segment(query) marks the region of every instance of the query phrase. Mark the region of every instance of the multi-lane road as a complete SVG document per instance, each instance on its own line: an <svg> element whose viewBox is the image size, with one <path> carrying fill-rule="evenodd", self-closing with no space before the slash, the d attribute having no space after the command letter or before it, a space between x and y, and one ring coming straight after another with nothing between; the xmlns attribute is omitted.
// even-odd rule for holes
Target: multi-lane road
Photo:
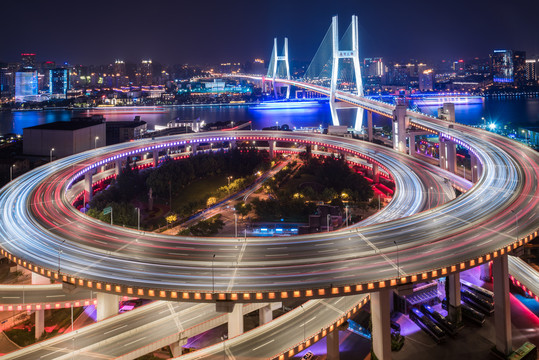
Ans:
<svg viewBox="0 0 539 360"><path fill-rule="evenodd" d="M208 293L214 286L217 293L262 292L271 300L269 293L279 290L313 289L365 283L380 279L395 277L398 269L402 276L415 272L412 264L420 265L404 256L418 245L432 243L433 235L429 233L437 213L437 209L431 209L413 217L352 230L282 239L249 238L239 246L237 240L228 238L181 238L141 232L101 223L79 213L71 207L65 195L65 186L75 172L87 167L89 163L99 163L118 154L137 151L146 152L150 146L160 145L162 149L189 137L179 136L119 145L62 159L22 176L2 190L2 249L33 266L33 270L54 276L61 248L61 274L68 281L98 290L113 292L118 288L123 295L139 295L139 289L144 290L141 296L159 298L161 289L166 300L180 295L185 301L208 300L204 295L197 298L196 293ZM292 142L315 143L355 155L363 154L383 165L396 181L397 194L401 188L407 190L404 196L398 197L387 206L404 217L423 208L428 197L444 196L448 192L440 187L440 178L428 180L419 178L429 176L421 170L428 167L413 159L382 147L349 139L320 135L294 133L245 131L226 134L238 141L253 139ZM208 133L189 136L192 140L218 142L219 133ZM399 270L396 261L396 247L393 241L398 241L401 260ZM411 166L419 171L410 173ZM212 267L212 254L216 255ZM403 234L395 237L395 231ZM241 297L245 301L254 299Z"/></svg>

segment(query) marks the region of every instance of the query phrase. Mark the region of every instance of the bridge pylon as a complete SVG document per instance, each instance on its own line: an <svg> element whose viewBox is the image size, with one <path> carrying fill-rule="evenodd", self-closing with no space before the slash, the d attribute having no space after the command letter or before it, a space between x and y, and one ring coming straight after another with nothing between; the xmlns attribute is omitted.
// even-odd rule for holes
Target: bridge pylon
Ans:
<svg viewBox="0 0 539 360"><path fill-rule="evenodd" d="M273 48L270 62L268 65L268 70L267 77L272 79L275 96L277 98L276 76L278 78L279 66L278 66L280 61L284 66L285 75L287 80L291 80L290 74L290 70L288 50L288 38L285 37L282 55L278 55L277 42L277 38L274 38L274 44ZM286 98L289 99L291 90L290 85L286 85L287 89Z"/></svg>
<svg viewBox="0 0 539 360"><path fill-rule="evenodd" d="M352 15L351 26L352 43L350 49L340 49L339 44L338 16L334 16L332 19L332 68L330 88L330 107L334 126L339 124L337 113L336 98L337 85L339 70L339 59L351 59L354 71L356 86L356 94L360 96L364 95L361 73L359 58L358 31L358 16ZM362 130L363 118L364 113L363 109L358 108L354 128L356 130Z"/></svg>

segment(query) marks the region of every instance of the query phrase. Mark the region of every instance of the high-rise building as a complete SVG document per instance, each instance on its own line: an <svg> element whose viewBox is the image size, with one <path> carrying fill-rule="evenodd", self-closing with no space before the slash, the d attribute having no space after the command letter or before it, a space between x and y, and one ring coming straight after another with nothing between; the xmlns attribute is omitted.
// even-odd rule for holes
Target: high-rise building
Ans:
<svg viewBox="0 0 539 360"><path fill-rule="evenodd" d="M380 57L377 57L373 58L365 58L364 61L364 71L363 75L367 77L379 77L383 76L385 72L384 69L383 59Z"/></svg>
<svg viewBox="0 0 539 360"><path fill-rule="evenodd" d="M144 85L151 85L153 81L152 65L152 61L153 60L149 59L147 60L143 60L142 59L140 72L141 76L141 84Z"/></svg>
<svg viewBox="0 0 539 360"><path fill-rule="evenodd" d="M495 50L491 56L493 81L496 83L508 83L520 85L526 83L526 64L525 59L526 55L524 51L502 50Z"/></svg>
<svg viewBox="0 0 539 360"><path fill-rule="evenodd" d="M36 100L38 93L38 76L37 71L33 70L22 71L16 72L15 77L15 97L17 102L33 101Z"/></svg>
<svg viewBox="0 0 539 360"><path fill-rule="evenodd" d="M116 75L117 76L125 76L126 74L126 69L125 62L122 60L120 60L116 59L114 65L114 72Z"/></svg>
<svg viewBox="0 0 539 360"><path fill-rule="evenodd" d="M538 75L539 67L539 60L535 59L527 59L526 62L526 80L529 82L536 82L539 78L539 73Z"/></svg>
<svg viewBox="0 0 539 360"><path fill-rule="evenodd" d="M492 70L493 81L496 83L512 83L514 80L514 71L512 57L512 50L494 50L493 54L491 54Z"/></svg>
<svg viewBox="0 0 539 360"><path fill-rule="evenodd" d="M60 99L65 99L67 95L67 91L69 88L69 73L68 69L62 68L58 68L54 69L49 69L49 91L51 98Z"/></svg>
<svg viewBox="0 0 539 360"><path fill-rule="evenodd" d="M22 65L23 69L35 69L36 65L35 60L35 56L37 56L33 53L22 53L21 56Z"/></svg>
<svg viewBox="0 0 539 360"><path fill-rule="evenodd" d="M9 75L8 77L9 70L7 64L0 64L0 96L4 97L5 96L9 96L10 88L9 79Z"/></svg>
<svg viewBox="0 0 539 360"><path fill-rule="evenodd" d="M434 88L434 71L431 69L430 69L422 71L419 75L419 87L420 91L432 91Z"/></svg>
<svg viewBox="0 0 539 360"><path fill-rule="evenodd" d="M513 56L514 78L514 83L517 85L526 85L526 51L513 51Z"/></svg>

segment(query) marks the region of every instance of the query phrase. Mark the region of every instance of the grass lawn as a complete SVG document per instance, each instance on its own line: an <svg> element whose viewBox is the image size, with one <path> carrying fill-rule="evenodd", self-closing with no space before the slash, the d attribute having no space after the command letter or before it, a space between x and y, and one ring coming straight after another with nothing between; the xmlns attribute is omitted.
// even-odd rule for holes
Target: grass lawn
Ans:
<svg viewBox="0 0 539 360"><path fill-rule="evenodd" d="M225 175L219 175L200 179L194 181L181 190L179 195L172 199L173 205L173 209L174 208L182 204L193 202L205 202L209 195L214 192L220 187L227 185L227 179Z"/></svg>

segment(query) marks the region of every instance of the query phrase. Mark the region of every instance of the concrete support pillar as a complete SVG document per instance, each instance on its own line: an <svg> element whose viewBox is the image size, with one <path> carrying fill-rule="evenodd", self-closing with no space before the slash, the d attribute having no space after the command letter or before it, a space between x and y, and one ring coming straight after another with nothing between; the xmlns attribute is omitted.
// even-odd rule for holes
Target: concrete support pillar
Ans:
<svg viewBox="0 0 539 360"><path fill-rule="evenodd" d="M244 325L242 309L243 305L241 304L234 304L232 312L228 313L228 338L230 339L236 336L241 335L244 331Z"/></svg>
<svg viewBox="0 0 539 360"><path fill-rule="evenodd" d="M406 104L397 104L393 114L392 130L393 136L393 148L399 152L406 153L406 142L407 132L409 121L406 115Z"/></svg>
<svg viewBox="0 0 539 360"><path fill-rule="evenodd" d="M237 141L235 140L233 140L229 142L230 144L230 148L237 148Z"/></svg>
<svg viewBox="0 0 539 360"><path fill-rule="evenodd" d="M460 273L457 273L450 275L446 278L447 284L446 290L447 288L446 298L448 302L448 316L451 322L458 326L458 325L462 323L461 297Z"/></svg>
<svg viewBox="0 0 539 360"><path fill-rule="evenodd" d="M416 144L415 141L416 135L414 132L410 132L409 135L409 141L408 139L409 144L408 153L411 157L414 154L416 149L415 148Z"/></svg>
<svg viewBox="0 0 539 360"><path fill-rule="evenodd" d="M347 153L345 152L339 152L340 157L342 157L344 161L347 161Z"/></svg>
<svg viewBox="0 0 539 360"><path fill-rule="evenodd" d="M170 343L170 347L173 357L178 357L182 355L183 350L183 346L185 346L186 345L188 340L187 338L183 338L178 341L176 341L171 344Z"/></svg>
<svg viewBox="0 0 539 360"><path fill-rule="evenodd" d="M453 140L445 139L445 150L447 161L447 170L453 173L456 173L457 166L456 157L456 144Z"/></svg>
<svg viewBox="0 0 539 360"><path fill-rule="evenodd" d="M105 293L97 293L97 321L100 321L112 316L118 314L120 297L116 295Z"/></svg>
<svg viewBox="0 0 539 360"><path fill-rule="evenodd" d="M118 175L121 173L122 164L122 160L120 159L116 159L115 162L115 174Z"/></svg>
<svg viewBox="0 0 539 360"><path fill-rule="evenodd" d="M313 151L318 151L318 145L316 144L314 144L312 148Z"/></svg>
<svg viewBox="0 0 539 360"><path fill-rule="evenodd" d="M339 330L337 329L332 332L328 333L327 338L326 336L327 350L327 355L326 359L329 360L339 360L340 358L339 347Z"/></svg>
<svg viewBox="0 0 539 360"><path fill-rule="evenodd" d="M379 168L378 164L374 163L372 164L373 178L373 182L375 183L379 183L379 177L380 179L379 172Z"/></svg>
<svg viewBox="0 0 539 360"><path fill-rule="evenodd" d="M195 155L196 155L197 151L198 145L197 143L191 143L192 150L192 154Z"/></svg>
<svg viewBox="0 0 539 360"><path fill-rule="evenodd" d="M389 296L390 292L388 289L384 289L370 294L371 302L372 332L372 348L374 353L379 360L391 360L391 343L390 320L390 305Z"/></svg>
<svg viewBox="0 0 539 360"><path fill-rule="evenodd" d="M45 318L44 311L43 309L39 310L35 310L35 339L38 339L43 335L44 331L44 322Z"/></svg>
<svg viewBox="0 0 539 360"><path fill-rule="evenodd" d="M373 122L372 118L373 114L372 111L367 111L367 121L368 141L372 142L373 140Z"/></svg>
<svg viewBox="0 0 539 360"><path fill-rule="evenodd" d="M481 265L480 266L480 279L487 282L492 282L492 274L491 272L492 262L488 262Z"/></svg>
<svg viewBox="0 0 539 360"><path fill-rule="evenodd" d="M267 323L273 320L273 312L270 305L268 305L264 307L259 309L259 325L262 325Z"/></svg>
<svg viewBox="0 0 539 360"><path fill-rule="evenodd" d="M495 302L494 306L495 328L496 339L495 340L496 350L505 355L509 355L512 351L511 315L510 310L509 282L508 263L508 257L506 253L495 258L494 257L492 270L493 272L494 298Z"/></svg>
<svg viewBox="0 0 539 360"><path fill-rule="evenodd" d="M439 165L441 169L447 169L446 164L447 166L446 157L446 149L444 140L446 140L444 138L440 136L439 139Z"/></svg>
<svg viewBox="0 0 539 360"><path fill-rule="evenodd" d="M158 165L159 159L159 151L156 149L154 149L153 152L153 166L155 169Z"/></svg>
<svg viewBox="0 0 539 360"><path fill-rule="evenodd" d="M274 150L276 143L276 141L269 141L269 151L270 159L273 159L275 155Z"/></svg>
<svg viewBox="0 0 539 360"><path fill-rule="evenodd" d="M51 280L48 278L40 275L36 273L32 272L31 274L32 278L32 284L35 285L49 285L51 284Z"/></svg>
<svg viewBox="0 0 539 360"><path fill-rule="evenodd" d="M87 202L91 201L93 197L92 182L92 177L93 175L91 171L89 171L85 173L84 187L84 190L87 195L85 196L86 202Z"/></svg>

